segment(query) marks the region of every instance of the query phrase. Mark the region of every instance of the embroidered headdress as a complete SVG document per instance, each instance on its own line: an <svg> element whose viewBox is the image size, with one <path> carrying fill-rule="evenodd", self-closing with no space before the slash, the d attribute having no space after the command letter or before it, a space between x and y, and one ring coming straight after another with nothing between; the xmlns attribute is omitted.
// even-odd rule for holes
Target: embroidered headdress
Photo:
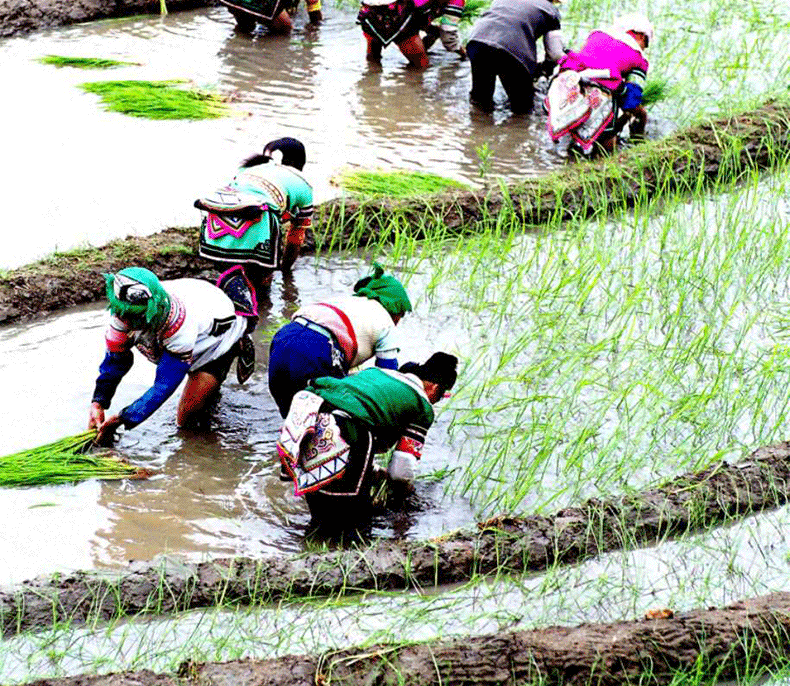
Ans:
<svg viewBox="0 0 790 686"><path fill-rule="evenodd" d="M364 297L378 301L390 315L401 315L412 310L412 305L404 288L398 279L390 275L385 275L383 267L375 261L372 266L373 274L359 280L354 287L354 295Z"/></svg>
<svg viewBox="0 0 790 686"><path fill-rule="evenodd" d="M122 270L115 274L105 274L106 290L108 301L108 309L116 316L123 319L134 319L152 326L159 326L167 315L170 308L170 298L158 278L148 269L137 267L130 267Z"/></svg>

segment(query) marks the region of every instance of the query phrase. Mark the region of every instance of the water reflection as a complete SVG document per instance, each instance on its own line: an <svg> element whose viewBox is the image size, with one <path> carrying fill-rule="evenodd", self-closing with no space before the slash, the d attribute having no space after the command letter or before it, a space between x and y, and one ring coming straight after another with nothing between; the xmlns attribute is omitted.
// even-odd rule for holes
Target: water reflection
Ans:
<svg viewBox="0 0 790 686"><path fill-rule="evenodd" d="M0 540L0 559L20 562L2 567L0 583L7 583L54 571L123 565L130 560L147 560L161 553L176 553L192 560L221 556L279 554L303 550L310 517L303 500L293 496L292 487L280 481L275 442L282 422L267 385L268 343L274 332L302 303L348 293L369 267L361 260L332 258L319 262L302 257L291 276L276 275L256 333L257 368L245 386L239 386L230 374L205 430L177 430L175 420L180 389L142 425L124 433L115 447L127 459L156 472L146 481L95 481L69 486L12 489L3 494L0 515L13 524ZM90 395L104 351L103 334L107 313L100 304L37 322L0 329L0 378L17 392L0 396L0 430L5 454L82 431L87 424ZM474 519L462 497L446 497L440 483L419 483L416 496L401 515L386 510L373 520L367 535L424 538L472 523ZM418 309L399 324L404 359L424 360L435 348L447 347L448 341L437 334L448 323L430 312L427 303L419 304L419 286L410 287ZM426 475L460 459L450 446L447 432L450 419L442 414L429 433L421 465ZM127 405L150 387L155 367L137 355L138 359L117 390L112 409ZM36 398L35 409L18 397Z"/></svg>
<svg viewBox="0 0 790 686"><path fill-rule="evenodd" d="M545 137L543 116L516 120L504 111L482 119L468 108L469 65L438 47L431 52L432 65L424 74L410 71L397 50L386 51L378 74L365 60L364 40L352 10L332 7L319 31L305 30L305 18L300 16L290 37L238 33L232 17L223 6L156 17L139 17L79 25L0 41L0 74L8 94L23 94L5 114L15 134L4 146L4 168L15 171L6 182L6 194L16 200L7 207L6 226L14 227L0 261L0 268L18 266L53 251L131 234L148 234L170 226L196 226L200 219L191 204L195 197L225 182L240 161L271 139L288 134L301 139L308 149L306 173L314 185L317 203L338 193L329 181L346 165L429 171L473 182L479 179L478 147L486 143L491 150L490 175L532 175L563 163ZM236 116L210 121L149 121L104 111L97 98L77 88L84 81L107 79L183 79L230 94ZM46 54L113 58L134 63L110 72L58 69L35 61ZM36 206L35 231L20 232L31 223L30 206Z"/></svg>

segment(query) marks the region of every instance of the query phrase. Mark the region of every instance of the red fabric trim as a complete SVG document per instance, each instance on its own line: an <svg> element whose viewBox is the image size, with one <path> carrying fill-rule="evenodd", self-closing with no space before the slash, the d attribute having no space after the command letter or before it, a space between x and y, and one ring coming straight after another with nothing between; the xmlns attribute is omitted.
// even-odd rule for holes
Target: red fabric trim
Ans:
<svg viewBox="0 0 790 686"><path fill-rule="evenodd" d="M343 322L347 329L352 343L351 358L347 361L350 365L356 357L358 352L358 343L353 326L347 315L335 306L328 303L317 303L320 305L328 307L336 313Z"/></svg>

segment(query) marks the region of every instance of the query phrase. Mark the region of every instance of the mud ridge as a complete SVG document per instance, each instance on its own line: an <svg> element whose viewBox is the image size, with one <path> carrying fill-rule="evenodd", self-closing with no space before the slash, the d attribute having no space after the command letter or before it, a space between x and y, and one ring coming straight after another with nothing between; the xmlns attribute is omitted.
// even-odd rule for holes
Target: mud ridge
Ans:
<svg viewBox="0 0 790 686"><path fill-rule="evenodd" d="M790 101L770 101L751 112L710 121L676 133L664 140L635 147L612 160L574 165L552 175L479 192L454 192L404 201L385 200L369 201L335 200L317 206L316 225L320 233L308 235L305 254L320 249L354 249L393 233L393 225L419 238L426 229L439 234L456 235L484 230L496 224L500 212L513 210L526 229L573 218L612 213L633 205L636 197L659 201L669 193L692 194L721 182L736 181L756 170L769 170L785 163L790 151ZM115 241L106 246L54 255L40 262L5 273L0 279L0 324L38 316L51 311L103 298L101 273L137 263L150 268L165 279L206 273L209 265L196 256L198 228L171 229L150 237Z"/></svg>
<svg viewBox="0 0 790 686"><path fill-rule="evenodd" d="M109 18L146 14L160 14L159 0L0 0L0 38L29 33L35 30ZM168 11L184 10L216 4L215 0L166 0Z"/></svg>
<svg viewBox="0 0 790 686"><path fill-rule="evenodd" d="M425 542L380 540L370 547L284 557L220 559L197 564L165 559L151 563L138 563L123 571L110 573L86 572L33 580L0 592L0 625L4 636L57 623L106 620L143 613L157 614L218 605L261 604L284 598L347 594L370 589L386 590L433 587L468 580L477 575L515 574L543 570L554 564L575 563L608 551L654 544L674 536L730 522L747 514L784 505L790 498L790 441L756 450L745 462L734 465L723 462L701 472L684 475L658 488L611 500L590 499L579 507L567 508L552 516L498 517L479 524L477 531L460 531Z"/></svg>
<svg viewBox="0 0 790 686"><path fill-rule="evenodd" d="M700 678L734 679L786 664L790 640L790 593L781 592L737 602L722 608L697 609L665 618L563 627L555 626L526 631L407 645L380 645L316 655L290 656L266 660L243 660L224 663L182 664L176 677L144 671L100 676L85 676L37 681L32 686L258 686L368 685L436 686L516 686L529 683L611 686L647 681L654 684L669 684L678 673L686 672Z"/></svg>

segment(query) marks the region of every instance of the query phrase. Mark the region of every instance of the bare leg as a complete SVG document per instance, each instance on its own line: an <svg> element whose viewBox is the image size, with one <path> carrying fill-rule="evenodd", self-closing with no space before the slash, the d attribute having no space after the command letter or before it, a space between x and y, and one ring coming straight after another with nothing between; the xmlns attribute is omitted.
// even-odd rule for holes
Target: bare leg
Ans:
<svg viewBox="0 0 790 686"><path fill-rule="evenodd" d="M647 119L647 113L645 109L641 104L629 112L631 117L630 130L630 134L632 138L639 138L644 137Z"/></svg>
<svg viewBox="0 0 790 686"><path fill-rule="evenodd" d="M294 26L291 18L287 11L283 10L278 16L273 19L269 25L269 32L273 34L284 35L289 34Z"/></svg>
<svg viewBox="0 0 790 686"><path fill-rule="evenodd" d="M367 43L367 47L366 60L373 62L381 62L382 43L371 35L364 33Z"/></svg>
<svg viewBox="0 0 790 686"><path fill-rule="evenodd" d="M398 44L398 47L403 55L409 60L410 64L416 68L423 70L429 66L429 59L422 40L419 35L415 35Z"/></svg>
<svg viewBox="0 0 790 686"><path fill-rule="evenodd" d="M184 391L179 402L177 418L178 425L181 426L185 424L204 408L221 386L219 380L208 372L197 371L189 374Z"/></svg>

